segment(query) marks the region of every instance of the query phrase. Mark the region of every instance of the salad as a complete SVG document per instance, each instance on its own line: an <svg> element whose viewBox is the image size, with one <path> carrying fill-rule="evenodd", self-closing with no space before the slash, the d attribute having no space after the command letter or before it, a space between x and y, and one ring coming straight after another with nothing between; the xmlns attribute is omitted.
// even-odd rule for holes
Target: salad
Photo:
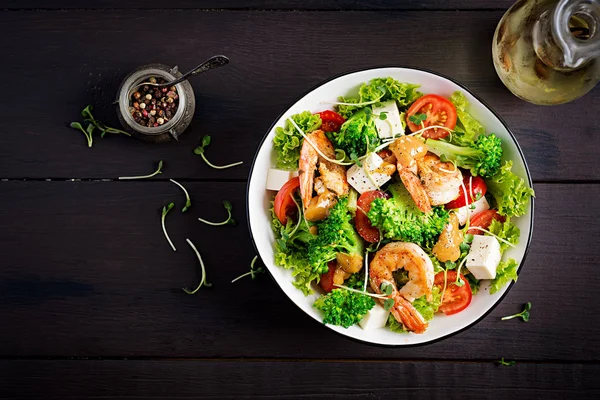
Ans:
<svg viewBox="0 0 600 400"><path fill-rule="evenodd" d="M490 280L489 293L494 293L517 278L518 262L502 257L506 249L518 243L520 232L513 220L525 214L529 200L534 193L524 180L512 172L512 161L503 159L503 141L491 133L467 112L468 102L460 91L449 97L419 92L419 85L403 83L391 78L378 78L362 84L356 97L339 97L329 108L317 113L306 111L293 115L281 126L276 128L273 143L275 166L268 171L266 188L273 193L272 226L275 236L275 264L292 271L295 286L306 295L318 292L314 307L322 312L324 323L348 327L358 323L363 329L388 327L391 331L424 333L435 314L453 315L468 308L482 281Z"/></svg>

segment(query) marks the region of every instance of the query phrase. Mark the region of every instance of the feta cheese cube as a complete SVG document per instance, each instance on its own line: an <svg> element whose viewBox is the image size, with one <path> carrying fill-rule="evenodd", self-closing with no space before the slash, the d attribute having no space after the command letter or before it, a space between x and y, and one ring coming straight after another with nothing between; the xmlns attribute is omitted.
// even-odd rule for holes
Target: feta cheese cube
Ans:
<svg viewBox="0 0 600 400"><path fill-rule="evenodd" d="M268 170L266 182L266 189L269 190L279 191L284 184L292 178L299 175L297 171L286 171L272 168Z"/></svg>
<svg viewBox="0 0 600 400"><path fill-rule="evenodd" d="M404 134L404 128L398 108L395 100L379 103L379 106L372 105L373 114L377 114L386 113L386 119L384 120L374 115L374 121L378 132L378 136L382 139L386 138L390 138L396 135Z"/></svg>
<svg viewBox="0 0 600 400"><path fill-rule="evenodd" d="M388 175L380 172L378 170L383 163L383 159L375 153L370 153L368 157L362 162L362 168L355 164L347 172L347 181L361 194L367 191L376 190L392 178ZM368 173L364 170L367 169Z"/></svg>
<svg viewBox="0 0 600 400"><path fill-rule="evenodd" d="M377 304L358 322L362 329L367 330L385 327L387 322L390 311L386 311L381 305Z"/></svg>
<svg viewBox="0 0 600 400"><path fill-rule="evenodd" d="M466 257L467 259L466 266L476 279L494 279L496 276L496 269L501 260L500 244L496 238L492 236L474 235L470 250Z"/></svg>
<svg viewBox="0 0 600 400"><path fill-rule="evenodd" d="M484 195L481 198L470 205L464 206L456 210L456 214L459 220L459 224L462 225L466 224L468 214L470 219L475 215L483 211L490 209L489 204ZM473 205L476 207L473 209L469 208Z"/></svg>

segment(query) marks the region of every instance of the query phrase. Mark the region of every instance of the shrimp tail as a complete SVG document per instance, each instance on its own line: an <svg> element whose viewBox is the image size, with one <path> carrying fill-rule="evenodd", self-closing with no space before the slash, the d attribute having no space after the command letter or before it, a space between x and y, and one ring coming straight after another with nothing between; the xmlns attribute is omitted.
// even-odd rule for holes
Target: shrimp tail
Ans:
<svg viewBox="0 0 600 400"><path fill-rule="evenodd" d="M418 334L425 332L428 326L427 322L424 318L414 307L411 303L399 294L394 297L394 304L391 310L392 314L396 320L404 324L407 329Z"/></svg>
<svg viewBox="0 0 600 400"><path fill-rule="evenodd" d="M398 169L401 180L415 202L415 203L420 210L425 213L429 213L432 209L429 197L423 187L419 178L416 174L398 164Z"/></svg>

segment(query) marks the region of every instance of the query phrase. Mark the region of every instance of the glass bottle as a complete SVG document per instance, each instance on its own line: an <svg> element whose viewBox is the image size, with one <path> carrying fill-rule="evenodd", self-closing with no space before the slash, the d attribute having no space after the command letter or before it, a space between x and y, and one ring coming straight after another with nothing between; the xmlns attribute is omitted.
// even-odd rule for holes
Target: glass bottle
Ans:
<svg viewBox="0 0 600 400"><path fill-rule="evenodd" d="M592 89L600 79L600 0L520 0L507 11L499 23L494 35L492 47L493 62L498 75L507 88L515 95L534 104L549 105L565 103L580 97Z"/></svg>

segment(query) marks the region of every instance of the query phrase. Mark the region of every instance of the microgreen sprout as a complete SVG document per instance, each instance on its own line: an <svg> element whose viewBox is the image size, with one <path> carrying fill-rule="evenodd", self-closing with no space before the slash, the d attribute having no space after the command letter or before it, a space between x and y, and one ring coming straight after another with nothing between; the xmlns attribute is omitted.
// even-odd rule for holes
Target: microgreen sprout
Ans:
<svg viewBox="0 0 600 400"><path fill-rule="evenodd" d="M164 235L171 247L172 247L173 251L177 251L169 236L167 232L165 224L165 220L166 216L170 210L174 207L175 204L171 202L167 205L163 207L162 212L161 222Z"/></svg>
<svg viewBox="0 0 600 400"><path fill-rule="evenodd" d="M427 118L427 114L421 113L419 114L411 115L409 118L410 122L411 122L416 125L419 125L424 122Z"/></svg>
<svg viewBox="0 0 600 400"><path fill-rule="evenodd" d="M512 366L516 365L516 361L508 361L503 359L505 358L502 358L502 359L498 361L499 366L500 365L507 366Z"/></svg>
<svg viewBox="0 0 600 400"><path fill-rule="evenodd" d="M531 302L527 302L524 306L523 312L512 315L503 317L502 316L501 320L507 320L515 318L522 318L523 322L528 322L530 317L530 310L532 305Z"/></svg>
<svg viewBox="0 0 600 400"><path fill-rule="evenodd" d="M91 112L93 108L90 104L82 110L81 114L84 118L84 122L89 123L85 129L82 124L78 122L71 122L70 127L79 130L85 134L87 141L88 147L92 147L93 143L93 133L96 128L101 132L102 139L106 133L123 134L127 136L132 136L129 132L114 128L108 126L103 123L95 118Z"/></svg>
<svg viewBox="0 0 600 400"><path fill-rule="evenodd" d="M391 296L393 292L393 285L390 283L385 281L381 283L380 287L380 291L386 296ZM388 311L393 307L395 302L393 298L386 298L384 302L384 308L387 312Z"/></svg>
<svg viewBox="0 0 600 400"><path fill-rule="evenodd" d="M379 119L382 120L386 120L387 118L387 112L381 112L379 115Z"/></svg>
<svg viewBox="0 0 600 400"><path fill-rule="evenodd" d="M265 269L261 266L259 266L255 268L255 264L258 259L258 256L255 256L252 261L250 265L250 271L243 274L232 280L231 283L233 283L247 276L252 276L250 277L254 280L257 276L257 275L261 274L265 272Z"/></svg>
<svg viewBox="0 0 600 400"><path fill-rule="evenodd" d="M206 281L206 270L203 261L199 252L190 239L186 239L187 242L191 247L195 253L199 261L201 268L202 276L201 274L201 279L198 285L193 291L188 288L181 288L186 293L192 295L196 293L202 286L209 287L213 285Z"/></svg>
<svg viewBox="0 0 600 400"><path fill-rule="evenodd" d="M187 211L191 206L191 200L189 194L184 186L179 183L173 179L170 179L170 181L180 187L183 191L185 195L186 199L186 203L182 210L181 211L182 213Z"/></svg>
<svg viewBox="0 0 600 400"><path fill-rule="evenodd" d="M236 166L243 164L243 161L238 162L221 166L214 165L207 159L204 153L206 148L210 145L211 141L211 136L205 135L202 139L201 145L194 149L194 153L197 155L200 155L207 165L215 169L224 169Z"/></svg>
<svg viewBox="0 0 600 400"><path fill-rule="evenodd" d="M117 179L122 180L128 180L145 179L153 177L159 174L162 174L163 161L161 160L160 159L157 166L157 170L151 174L147 175L140 176L136 176L120 177Z"/></svg>
<svg viewBox="0 0 600 400"><path fill-rule="evenodd" d="M198 220L206 224L214 226L220 226L229 224L231 225L235 225L235 221L232 217L232 205L229 201L225 200L224 199L223 204L223 205L226 210L228 214L228 218L224 221L220 222L214 222L208 221L202 218L198 218Z"/></svg>
<svg viewBox="0 0 600 400"><path fill-rule="evenodd" d="M333 284L333 286L353 292L365 295L373 298L382 299L386 299L387 297L386 295L382 294L376 294L368 292L364 292L361 290L359 290L342 285L337 284Z"/></svg>

